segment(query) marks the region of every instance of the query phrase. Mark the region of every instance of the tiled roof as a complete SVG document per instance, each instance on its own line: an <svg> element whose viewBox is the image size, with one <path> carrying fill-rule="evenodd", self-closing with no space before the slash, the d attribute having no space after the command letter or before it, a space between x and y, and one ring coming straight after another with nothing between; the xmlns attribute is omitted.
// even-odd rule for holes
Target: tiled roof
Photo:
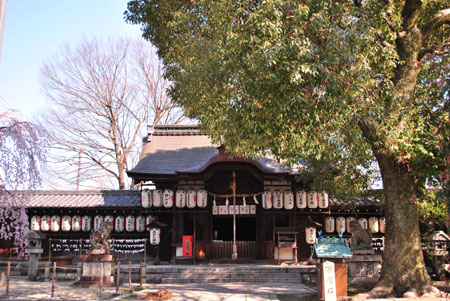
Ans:
<svg viewBox="0 0 450 301"><path fill-rule="evenodd" d="M148 139L144 146L138 163L135 168L128 172L131 177L137 174L150 174L166 175L175 174L178 172L200 172L205 169L208 165L214 162L219 155L218 145L214 145L208 136L197 129L197 126L174 126L167 125L161 126L150 127ZM296 168L286 168L269 156L258 159L252 162L265 172L270 173L284 173L297 174Z"/></svg>
<svg viewBox="0 0 450 301"><path fill-rule="evenodd" d="M113 191L111 190L89 191L56 191L21 191L12 193L18 198L16 199L22 198L23 201L26 208L50 207L55 208L74 208L117 207L132 207L141 205L140 196L140 191L132 190Z"/></svg>

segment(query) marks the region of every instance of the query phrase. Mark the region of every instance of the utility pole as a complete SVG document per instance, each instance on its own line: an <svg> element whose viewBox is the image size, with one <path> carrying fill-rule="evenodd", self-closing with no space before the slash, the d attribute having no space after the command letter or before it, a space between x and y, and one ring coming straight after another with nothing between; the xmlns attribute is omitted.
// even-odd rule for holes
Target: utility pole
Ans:
<svg viewBox="0 0 450 301"><path fill-rule="evenodd" d="M0 62L1 60L2 44L4 27L5 21L6 10L6 6L7 0L0 0Z"/></svg>

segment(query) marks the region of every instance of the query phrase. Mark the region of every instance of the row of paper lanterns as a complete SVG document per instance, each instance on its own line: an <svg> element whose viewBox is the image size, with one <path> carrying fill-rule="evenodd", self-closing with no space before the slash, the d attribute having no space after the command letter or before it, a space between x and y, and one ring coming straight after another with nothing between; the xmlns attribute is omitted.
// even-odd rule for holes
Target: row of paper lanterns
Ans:
<svg viewBox="0 0 450 301"><path fill-rule="evenodd" d="M31 217L30 230L39 230L43 232L51 231L53 232L57 232L61 230L65 232L71 231L76 232L82 231L85 232L90 232L92 228L97 231L105 220L106 221L112 222L115 231L118 232L143 232L146 226L154 220L154 217L150 215L146 216L140 215L137 216L129 215L125 217L120 215L115 217L111 215L102 216L98 215L93 218L87 215L83 216L76 215L71 217L67 215L61 217L57 215L50 216L45 214L43 217L35 216Z"/></svg>
<svg viewBox="0 0 450 301"><path fill-rule="evenodd" d="M154 207L158 208L162 207L169 208L173 207L174 203L174 194L173 190L169 189L161 190L148 190L146 189L141 191L141 201L142 207L147 208ZM175 203L176 207L181 208L187 207L188 208L196 208L194 207L205 208L207 205L207 198L208 196L207 191L202 189L197 191L192 189L186 190L177 190L175 194Z"/></svg>
<svg viewBox="0 0 450 301"><path fill-rule="evenodd" d="M290 191L273 190L271 191L267 190L262 193L262 207L265 209L282 209L283 207L288 210L292 210L295 206L294 201L294 193ZM296 205L298 209L302 209L309 208L313 209L320 208L329 208L329 195L325 192L321 192L311 191L307 192L302 190L296 192Z"/></svg>

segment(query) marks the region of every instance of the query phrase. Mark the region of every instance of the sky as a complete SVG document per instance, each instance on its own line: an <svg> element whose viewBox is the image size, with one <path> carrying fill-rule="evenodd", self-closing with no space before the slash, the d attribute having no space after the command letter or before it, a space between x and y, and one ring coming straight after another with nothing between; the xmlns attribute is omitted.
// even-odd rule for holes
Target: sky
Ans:
<svg viewBox="0 0 450 301"><path fill-rule="evenodd" d="M139 26L126 23L123 14L126 9L127 0L7 0L2 51L0 61L0 98L7 99L9 107L21 111L30 120L45 107L45 99L40 90L40 78L39 71L42 64L58 53L61 47L66 44L75 45L84 37L106 38L124 36L136 37L141 35Z"/></svg>

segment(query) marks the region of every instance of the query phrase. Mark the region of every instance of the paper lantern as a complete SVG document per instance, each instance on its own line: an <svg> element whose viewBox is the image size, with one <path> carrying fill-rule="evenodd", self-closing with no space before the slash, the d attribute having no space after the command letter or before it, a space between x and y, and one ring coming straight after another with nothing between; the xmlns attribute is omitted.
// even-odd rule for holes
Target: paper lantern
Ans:
<svg viewBox="0 0 450 301"><path fill-rule="evenodd" d="M197 197L197 192L195 190L191 189L187 191L187 207L190 208L194 208L196 207Z"/></svg>
<svg viewBox="0 0 450 301"><path fill-rule="evenodd" d="M379 221L377 217L370 217L369 220L369 228L371 231L371 233L378 233L379 231Z"/></svg>
<svg viewBox="0 0 450 301"><path fill-rule="evenodd" d="M31 219L30 226L30 230L36 231L40 230L40 228L41 218L38 216L33 216Z"/></svg>
<svg viewBox="0 0 450 301"><path fill-rule="evenodd" d="M356 218L351 216L349 217L347 217L346 220L346 231L350 233L351 232L350 229L350 222L352 221L356 221Z"/></svg>
<svg viewBox="0 0 450 301"><path fill-rule="evenodd" d="M152 194L151 190L147 189L145 189L141 191L141 201L142 207L147 208L153 207L152 206Z"/></svg>
<svg viewBox="0 0 450 301"><path fill-rule="evenodd" d="M285 191L284 194L284 208L288 210L292 210L294 207L294 196L293 192L289 191Z"/></svg>
<svg viewBox="0 0 450 301"><path fill-rule="evenodd" d="M318 199L317 192L313 191L309 191L311 192L308 192L308 207L312 209L313 209L317 208L318 204Z"/></svg>
<svg viewBox="0 0 450 301"><path fill-rule="evenodd" d="M97 215L94 218L94 230L99 230L102 224L103 224L104 218L103 216Z"/></svg>
<svg viewBox="0 0 450 301"><path fill-rule="evenodd" d="M72 217L72 231L77 232L81 230L81 224L82 224L81 220L82 220L81 216L77 215L76 215Z"/></svg>
<svg viewBox="0 0 450 301"><path fill-rule="evenodd" d="M271 209L273 201L272 194L270 191L264 191L262 195L262 207L265 209Z"/></svg>
<svg viewBox="0 0 450 301"><path fill-rule="evenodd" d="M328 208L329 204L329 198L327 193L323 191L324 192L318 193L319 199L319 200L318 204L319 208L325 209L323 208Z"/></svg>
<svg viewBox="0 0 450 301"><path fill-rule="evenodd" d="M155 217L151 215L148 215L146 218L145 226L149 225L151 222L155 220Z"/></svg>
<svg viewBox="0 0 450 301"><path fill-rule="evenodd" d="M283 193L279 190L275 190L272 192L273 200L273 208L277 209L281 209L283 206Z"/></svg>
<svg viewBox="0 0 450 301"><path fill-rule="evenodd" d="M116 233L117 232L123 232L125 227L125 219L124 217L119 215L120 216L116 216L115 221L115 225L114 225Z"/></svg>
<svg viewBox="0 0 450 301"><path fill-rule="evenodd" d="M150 231L150 241L151 245L159 245L160 243L160 234L161 230L158 228L151 228Z"/></svg>
<svg viewBox="0 0 450 301"><path fill-rule="evenodd" d="M41 231L46 232L50 230L50 225L51 217L47 215L43 215L45 216L42 216L41 221Z"/></svg>
<svg viewBox="0 0 450 301"><path fill-rule="evenodd" d="M136 220L134 216L130 215L129 214L126 218L126 231L129 232L134 232L135 230L135 226Z"/></svg>
<svg viewBox="0 0 450 301"><path fill-rule="evenodd" d="M153 207L158 207L158 208L162 206L163 194L161 190L154 190L152 194L153 196L152 202Z"/></svg>
<svg viewBox="0 0 450 301"><path fill-rule="evenodd" d="M379 225L380 231L381 233L385 233L386 224L386 220L385 217L380 217L379 220Z"/></svg>
<svg viewBox="0 0 450 301"><path fill-rule="evenodd" d="M342 217L336 217L336 231L339 233L344 233L346 229L346 221L345 217L340 216Z"/></svg>
<svg viewBox="0 0 450 301"><path fill-rule="evenodd" d="M54 232L58 232L60 229L60 224L61 220L60 216L55 215L51 217L51 231Z"/></svg>
<svg viewBox="0 0 450 301"><path fill-rule="evenodd" d="M306 242L309 244L314 244L316 239L316 228L313 226L308 226L305 228Z"/></svg>
<svg viewBox="0 0 450 301"><path fill-rule="evenodd" d="M186 194L185 190L177 190L176 193L176 207L180 208L184 208L186 205Z"/></svg>
<svg viewBox="0 0 450 301"><path fill-rule="evenodd" d="M359 218L358 221L359 225L364 229L368 229L368 220L365 218Z"/></svg>
<svg viewBox="0 0 450 301"><path fill-rule="evenodd" d="M163 201L163 206L166 208L171 208L173 206L174 196L173 190L167 189L164 190Z"/></svg>
<svg viewBox="0 0 450 301"><path fill-rule="evenodd" d="M62 216L61 223L61 227L62 231L67 232L71 230L71 224L72 218L70 216L66 215L64 216Z"/></svg>
<svg viewBox="0 0 450 301"><path fill-rule="evenodd" d="M106 215L104 218L104 222L111 222L112 226L114 226L114 217L111 215Z"/></svg>
<svg viewBox="0 0 450 301"><path fill-rule="evenodd" d="M331 233L334 232L335 228L335 221L334 217L330 216L329 216L325 218L325 230L327 233Z"/></svg>
<svg viewBox="0 0 450 301"><path fill-rule="evenodd" d="M207 205L207 191L202 189L197 191L197 206L201 208L205 208Z"/></svg>
<svg viewBox="0 0 450 301"><path fill-rule="evenodd" d="M82 223L81 228L83 232L90 232L91 230L92 225L91 224L92 220L91 216L88 216L86 215L82 217Z"/></svg>
<svg viewBox="0 0 450 301"><path fill-rule="evenodd" d="M138 215L136 218L136 231L139 232L143 232L145 229L145 217L141 215Z"/></svg>
<svg viewBox="0 0 450 301"><path fill-rule="evenodd" d="M302 190L303 191L297 191L296 194L296 198L297 208L301 209L305 209L307 206L307 194L306 192Z"/></svg>

